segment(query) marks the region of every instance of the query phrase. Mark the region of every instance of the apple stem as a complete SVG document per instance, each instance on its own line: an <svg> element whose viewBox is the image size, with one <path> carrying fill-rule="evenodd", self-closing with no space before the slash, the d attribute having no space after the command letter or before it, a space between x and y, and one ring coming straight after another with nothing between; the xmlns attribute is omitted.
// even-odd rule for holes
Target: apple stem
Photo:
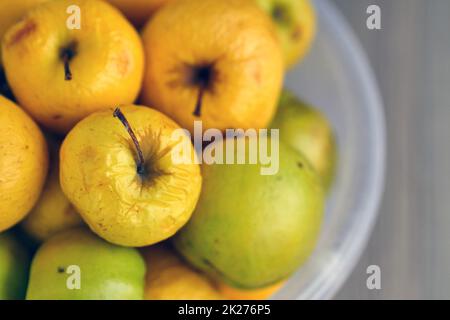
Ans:
<svg viewBox="0 0 450 320"><path fill-rule="evenodd" d="M202 107L204 94L206 89L205 86L201 85L199 89L196 106L194 111L193 114L196 117L200 117L201 115L201 109Z"/></svg>
<svg viewBox="0 0 450 320"><path fill-rule="evenodd" d="M72 80L72 74L71 72L69 63L71 58L71 55L69 51L65 51L63 55L63 59L65 75L65 80L68 81Z"/></svg>
<svg viewBox="0 0 450 320"><path fill-rule="evenodd" d="M113 114L114 117L119 119L126 129L132 140L136 150L138 158L137 169L138 174L143 175L145 174L145 162L142 151L137 138L124 114L121 112L120 108L116 108Z"/></svg>

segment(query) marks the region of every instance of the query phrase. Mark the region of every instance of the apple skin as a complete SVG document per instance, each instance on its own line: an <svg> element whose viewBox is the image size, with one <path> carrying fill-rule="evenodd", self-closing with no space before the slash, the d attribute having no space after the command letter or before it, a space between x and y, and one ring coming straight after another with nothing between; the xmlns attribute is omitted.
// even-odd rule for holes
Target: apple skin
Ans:
<svg viewBox="0 0 450 320"><path fill-rule="evenodd" d="M136 152L130 137L120 121L113 116L113 110L98 112L86 118L76 125L63 142L60 154L60 180L63 191L92 230L103 238L115 244L138 247L151 245L170 237L184 225L190 217L196 205L201 189L201 180L200 166L193 161L179 164L173 162L171 148L175 145L172 137L173 131L181 129L176 123L161 113L151 108L134 106L123 106L121 110L129 122L137 137L143 152L147 174L142 176L137 173ZM184 133L178 142L187 144L193 156L195 153L189 136Z"/></svg>
<svg viewBox="0 0 450 320"><path fill-rule="evenodd" d="M303 58L308 52L312 44L315 37L317 26L315 11L313 6L310 0L256 0L257 4L271 17L274 22L282 46L285 63L287 70L291 68Z"/></svg>
<svg viewBox="0 0 450 320"><path fill-rule="evenodd" d="M175 252L167 245L156 245L141 250L147 265L146 283L144 299L149 300L219 300L224 298L218 292L211 281L205 276L192 268L179 258Z"/></svg>
<svg viewBox="0 0 450 320"><path fill-rule="evenodd" d="M271 128L280 130L280 139L298 151L303 153L311 164L317 171L322 180L325 189L329 190L333 183L335 176L338 154L336 138L331 125L327 118L317 109L300 100L289 91L285 90L282 95L276 116L271 125Z"/></svg>
<svg viewBox="0 0 450 320"><path fill-rule="evenodd" d="M76 228L59 233L45 242L38 250L32 262L30 278L26 296L27 300L143 300L145 270L145 263L137 250L113 245L99 238L84 228ZM70 265L77 265L80 269L80 289L68 290L67 285L67 279L71 275L65 272Z"/></svg>
<svg viewBox="0 0 450 320"><path fill-rule="evenodd" d="M79 121L91 113L118 105L134 103L141 87L144 65L143 47L138 34L134 28L118 10L104 1L92 0L61 0L46 2L27 12L23 19L10 28L3 38L2 51L5 71L8 82L19 104L37 121L49 129L59 133L66 133ZM70 30L66 25L69 16L66 12L67 8L75 4L81 9L81 29ZM67 81L63 56L64 51L70 54L69 63L72 79Z"/></svg>
<svg viewBox="0 0 450 320"><path fill-rule="evenodd" d="M142 27L151 16L159 9L168 2L174 0L106 0L115 6L138 28Z"/></svg>
<svg viewBox="0 0 450 320"><path fill-rule="evenodd" d="M14 237L10 232L0 234L0 300L16 300L23 299L25 295L27 283L29 267L31 259L30 258L29 253Z"/></svg>
<svg viewBox="0 0 450 320"><path fill-rule="evenodd" d="M50 171L48 176L41 195L38 201L26 218L22 221L21 226L24 231L35 241L41 242L49 238L53 235L61 231L83 225L83 221L80 216L64 194L61 188L59 178L59 155L60 143L52 137L47 138L50 151Z"/></svg>
<svg viewBox="0 0 450 320"><path fill-rule="evenodd" d="M175 236L174 243L178 251L198 269L236 288L251 289L266 287L285 279L299 267L309 256L313 250L318 237L323 215L324 195L318 176L302 155L280 142L279 149L279 172L274 175L261 175L261 165L242 164L226 165L202 165L203 189L195 211L187 225Z"/></svg>
<svg viewBox="0 0 450 320"><path fill-rule="evenodd" d="M8 29L22 18L28 10L41 3L45 2L50 0L2 0L0 3L0 39L2 38ZM0 52L0 69L2 63L1 54Z"/></svg>
<svg viewBox="0 0 450 320"><path fill-rule="evenodd" d="M10 228L22 220L29 212L37 201L41 192L46 178L48 165L48 156L47 145L43 135L39 128L27 114L17 105L0 95L0 209L0 232Z"/></svg>
<svg viewBox="0 0 450 320"><path fill-rule="evenodd" d="M145 50L146 62L141 100L143 104L150 105L169 116L186 129L193 130L194 121L201 120L205 130L212 128L223 130L230 128L265 128L270 122L275 112L283 81L284 67L281 50L274 27L270 19L251 0L178 0L169 3L156 12L144 28L142 35ZM200 114L195 113L198 100L202 100ZM203 99L198 99L203 86Z"/></svg>

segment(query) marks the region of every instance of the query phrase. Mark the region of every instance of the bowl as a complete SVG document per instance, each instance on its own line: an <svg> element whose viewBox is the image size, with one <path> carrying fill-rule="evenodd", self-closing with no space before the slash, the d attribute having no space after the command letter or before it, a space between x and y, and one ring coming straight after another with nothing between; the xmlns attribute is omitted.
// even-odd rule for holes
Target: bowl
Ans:
<svg viewBox="0 0 450 320"><path fill-rule="evenodd" d="M308 261L272 299L330 299L339 289L353 269L366 245L376 218L384 184L386 141L383 107L376 81L365 54L351 29L336 8L327 0L314 0L318 18L318 33L312 50L302 63L288 74L286 85L300 97L316 106L326 114L331 121L337 136L339 148L339 159L336 182L329 196L321 237L314 253Z"/></svg>

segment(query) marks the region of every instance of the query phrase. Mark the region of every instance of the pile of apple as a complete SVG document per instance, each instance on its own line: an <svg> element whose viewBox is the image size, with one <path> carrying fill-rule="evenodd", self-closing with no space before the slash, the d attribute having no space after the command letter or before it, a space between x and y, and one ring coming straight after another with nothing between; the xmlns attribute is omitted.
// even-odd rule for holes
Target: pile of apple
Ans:
<svg viewBox="0 0 450 320"><path fill-rule="evenodd" d="M326 195L332 183L337 154L335 139L329 123L323 115L282 88L285 72L304 57L313 41L316 25L313 7L307 0L124 0L3 0L0 4L0 20L2 84L0 100L0 299L265 299L277 290L310 257L319 236ZM208 129L279 129L279 167L275 175L261 175L262 163L232 164L198 164L197 157L203 151L195 148L191 140L195 122L201 122L205 135ZM194 154L192 161L176 162L171 154L175 146L171 137L181 129L186 129L178 140ZM226 139L212 139L202 147L222 148ZM272 136L243 137L261 144L276 138Z"/></svg>

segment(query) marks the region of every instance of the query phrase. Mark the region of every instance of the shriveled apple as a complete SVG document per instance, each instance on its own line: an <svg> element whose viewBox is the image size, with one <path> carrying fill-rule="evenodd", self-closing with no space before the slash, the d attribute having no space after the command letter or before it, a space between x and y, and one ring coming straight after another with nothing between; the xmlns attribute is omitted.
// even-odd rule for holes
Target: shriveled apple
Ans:
<svg viewBox="0 0 450 320"><path fill-rule="evenodd" d="M121 245L138 247L150 245L170 237L184 225L190 217L197 202L201 187L200 166L193 161L177 163L171 150L180 143L193 150L191 141L186 134L178 135L178 141L173 140L174 132L181 130L177 124L160 112L146 107L124 106L119 109L99 112L95 113L78 123L68 135L62 145L60 156L60 178L63 191L93 231L110 242Z"/></svg>
<svg viewBox="0 0 450 320"><path fill-rule="evenodd" d="M202 120L204 129L215 128L223 130L229 128L263 128L267 126L275 112L277 102L281 89L284 70L282 54L275 30L271 21L251 0L178 0L169 3L158 11L145 27L143 33L146 61L142 98L144 104L153 106L172 118L183 127L193 131L194 120Z"/></svg>

